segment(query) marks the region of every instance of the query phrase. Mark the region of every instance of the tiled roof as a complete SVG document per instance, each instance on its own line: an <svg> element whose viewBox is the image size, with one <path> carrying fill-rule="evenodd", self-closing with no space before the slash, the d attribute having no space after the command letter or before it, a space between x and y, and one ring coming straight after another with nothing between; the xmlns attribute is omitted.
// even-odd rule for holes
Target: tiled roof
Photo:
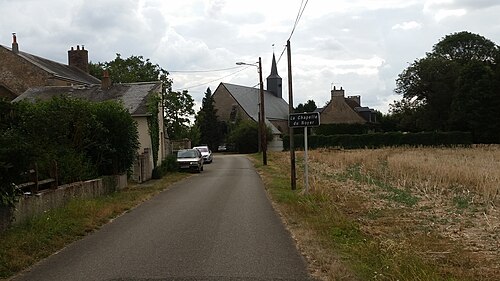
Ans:
<svg viewBox="0 0 500 281"><path fill-rule="evenodd" d="M20 51L18 55L36 66L60 78L85 84L99 84L100 80L85 72L73 66L66 65L24 52ZM0 45L2 47L11 50L11 48L4 46Z"/></svg>
<svg viewBox="0 0 500 281"><path fill-rule="evenodd" d="M47 100L57 96L66 95L72 97L84 99L97 102L109 100L117 100L122 101L124 105L133 116L148 115L147 108L147 97L151 94L161 92L161 82L143 82L141 83L135 83L115 84L108 89L104 90L101 89L101 85L81 86L48 86L31 88L16 98L14 102L22 100L28 100L32 102L39 100Z"/></svg>
<svg viewBox="0 0 500 281"><path fill-rule="evenodd" d="M221 83L228 91L245 111L245 112L255 120L258 120L258 116L259 108L258 109L259 102L260 90L256 88L249 87L225 83ZM271 119L280 119L287 120L289 111L288 104L284 100L273 95L271 92L264 90L264 100L265 112L266 118Z"/></svg>

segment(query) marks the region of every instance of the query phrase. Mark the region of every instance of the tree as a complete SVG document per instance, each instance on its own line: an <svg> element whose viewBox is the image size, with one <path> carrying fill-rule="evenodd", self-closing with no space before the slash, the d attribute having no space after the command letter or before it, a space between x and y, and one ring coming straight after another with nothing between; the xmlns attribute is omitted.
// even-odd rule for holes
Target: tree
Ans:
<svg viewBox="0 0 500 281"><path fill-rule="evenodd" d="M40 179L54 178L57 172L59 184L91 179L97 176L104 175L125 173L131 166L135 158L139 143L136 123L123 105L113 101L94 103L84 100L62 96L46 101L31 103L24 101L18 103L8 104L0 102L0 166L0 205L12 205L16 198L17 190L14 185L31 180L22 174L36 166L38 174ZM57 162L57 171L54 169Z"/></svg>
<svg viewBox="0 0 500 281"><path fill-rule="evenodd" d="M191 124L190 117L195 113L193 108L194 104L194 99L190 96L186 90L179 92L175 92L168 90L164 95L163 105L165 114L164 118L167 129L168 134L171 139L180 139L188 136L189 134L190 122Z"/></svg>
<svg viewBox="0 0 500 281"><path fill-rule="evenodd" d="M168 89L171 87L172 82L170 78L168 78L168 72L157 64L153 64L149 59L145 59L141 56L131 56L123 60L118 52L114 60L107 62L89 63L89 73L100 80L103 76L103 72L107 70L112 81L118 83L129 83L142 82L161 81L163 84L163 88Z"/></svg>
<svg viewBox="0 0 500 281"><path fill-rule="evenodd" d="M258 123L252 120L246 119L237 118L236 123L231 126L229 134L227 138L229 143L234 146L235 150L240 153L254 153L258 151ZM268 142L273 139L272 129L266 126L265 129Z"/></svg>
<svg viewBox="0 0 500 281"><path fill-rule="evenodd" d="M137 150L139 146L137 125L136 123L123 105L114 101L107 101L93 105L92 110L96 120L100 125L101 130L93 134L98 134L94 143L99 144L94 148L90 148L85 152L93 158L93 163L96 163L99 175L109 175L126 173L133 164L135 160Z"/></svg>
<svg viewBox="0 0 500 281"><path fill-rule="evenodd" d="M443 131L456 130L470 131L474 133L476 142L500 142L497 133L500 129L498 122L493 122L487 120L498 120L498 111L491 106L498 106L500 98L500 90L498 80L499 47L491 41L479 35L463 31L446 36L434 46L432 51L423 58L417 60L401 73L397 79L395 92L403 96L402 100L391 105L391 114L399 118L399 127L403 130L415 131L422 130L439 130Z"/></svg>
<svg viewBox="0 0 500 281"><path fill-rule="evenodd" d="M202 101L202 107L198 113L196 117L196 122L195 122L199 129L201 135L200 140L201 144L207 144L211 150L215 150L215 149L221 142L223 138L221 127L222 127L217 115L217 111L214 105L214 100L210 88L207 88L205 95Z"/></svg>
<svg viewBox="0 0 500 281"><path fill-rule="evenodd" d="M295 109L295 113L313 112L318 108L313 100L309 100L304 104L300 103Z"/></svg>
<svg viewBox="0 0 500 281"><path fill-rule="evenodd" d="M141 56L134 56L124 59L117 53L115 59L108 62L90 63L89 68L90 74L98 78L102 78L105 70L109 72L110 77L113 82L120 83L128 83L145 82L160 81L162 84L162 93L155 93L155 95L150 97L147 104L149 116L147 121L148 123L148 128L152 145L153 164L156 168L159 151L159 133L158 112L158 108L161 104L161 100L156 96L163 96L165 92L171 90L172 80L168 76L168 72L157 64L153 64L149 59L145 59Z"/></svg>

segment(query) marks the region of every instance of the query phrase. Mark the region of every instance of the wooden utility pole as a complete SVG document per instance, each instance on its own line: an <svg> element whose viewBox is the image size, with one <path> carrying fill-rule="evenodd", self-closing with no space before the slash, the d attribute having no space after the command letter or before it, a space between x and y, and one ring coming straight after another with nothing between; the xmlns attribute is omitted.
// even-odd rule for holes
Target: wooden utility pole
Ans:
<svg viewBox="0 0 500 281"><path fill-rule="evenodd" d="M267 132L265 122L265 111L264 94L263 85L262 70L261 57L259 57L259 69L260 91L260 122L259 126L261 134L261 146L263 161L263 165L267 165Z"/></svg>
<svg viewBox="0 0 500 281"><path fill-rule="evenodd" d="M295 158L294 135L294 129L289 126L289 136L290 138L289 143L290 151L291 167L291 171L290 175L291 179L291 189L296 191L296 162ZM293 101L292 78L291 53L290 40L287 40L287 46L288 68L288 78L289 100L289 114L294 114Z"/></svg>

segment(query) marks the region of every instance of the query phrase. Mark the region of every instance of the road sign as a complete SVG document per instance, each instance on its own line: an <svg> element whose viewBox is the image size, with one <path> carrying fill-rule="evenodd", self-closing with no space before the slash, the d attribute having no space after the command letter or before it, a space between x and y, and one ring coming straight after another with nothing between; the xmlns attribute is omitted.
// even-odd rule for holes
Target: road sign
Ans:
<svg viewBox="0 0 500 281"><path fill-rule="evenodd" d="M320 116L319 112L311 112L307 113L304 113L290 114L288 119L289 123L289 127L293 128L300 127L315 127L320 125Z"/></svg>

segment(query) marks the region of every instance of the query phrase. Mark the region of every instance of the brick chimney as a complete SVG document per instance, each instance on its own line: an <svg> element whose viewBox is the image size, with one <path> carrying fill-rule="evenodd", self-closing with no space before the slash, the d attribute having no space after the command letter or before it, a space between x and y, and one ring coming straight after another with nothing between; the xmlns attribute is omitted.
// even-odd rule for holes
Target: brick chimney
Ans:
<svg viewBox="0 0 500 281"><path fill-rule="evenodd" d="M19 47L17 41L16 33L12 33L13 37L12 48L12 52L16 54L20 53L19 52Z"/></svg>
<svg viewBox="0 0 500 281"><path fill-rule="evenodd" d="M104 70L103 75L101 82L101 88L102 90L106 90L110 88L112 84L112 82L110 78L108 70Z"/></svg>
<svg viewBox="0 0 500 281"><path fill-rule="evenodd" d="M361 96L359 95L355 96L348 96L347 98L354 101L360 106L361 106Z"/></svg>
<svg viewBox="0 0 500 281"><path fill-rule="evenodd" d="M78 44L76 50L72 47L71 46L71 50L68 51L68 65L76 67L83 71L87 73L89 73L88 59L88 51L84 49L84 48L83 44L81 50L79 45Z"/></svg>
<svg viewBox="0 0 500 281"><path fill-rule="evenodd" d="M341 86L340 90L337 90L335 86L334 87L332 91L331 89L331 97L333 101L334 97L340 97L344 98L345 94L345 93L342 87Z"/></svg>

